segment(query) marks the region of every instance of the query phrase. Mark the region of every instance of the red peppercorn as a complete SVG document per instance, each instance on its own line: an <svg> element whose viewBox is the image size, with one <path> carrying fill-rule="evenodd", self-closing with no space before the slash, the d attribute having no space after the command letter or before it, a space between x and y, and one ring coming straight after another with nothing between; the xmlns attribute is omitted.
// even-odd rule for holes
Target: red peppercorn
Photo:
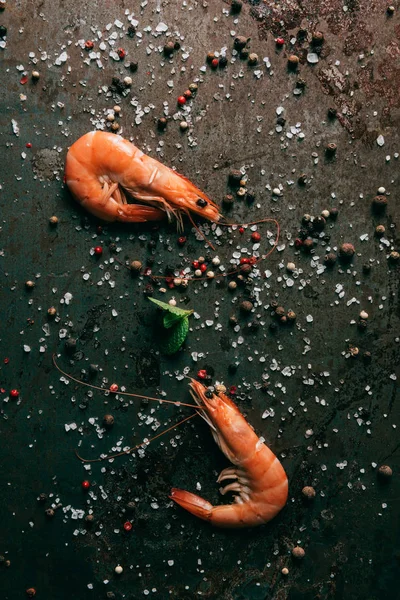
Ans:
<svg viewBox="0 0 400 600"><path fill-rule="evenodd" d="M175 286L173 282L170 282L167 284L169 289L173 289Z"/></svg>
<svg viewBox="0 0 400 600"><path fill-rule="evenodd" d="M32 147L32 143L28 142L27 144L26 142L26 148L31 148Z"/></svg>
<svg viewBox="0 0 400 600"><path fill-rule="evenodd" d="M126 521L123 525L124 530L128 532L132 530L133 526L131 522L130 521Z"/></svg>
<svg viewBox="0 0 400 600"><path fill-rule="evenodd" d="M3 364L8 364L10 360L8 357L5 357L3 362L5 363Z"/></svg>
<svg viewBox="0 0 400 600"><path fill-rule="evenodd" d="M199 262L196 260L192 262L192 264L193 268L198 269L199 267Z"/></svg>
<svg viewBox="0 0 400 600"><path fill-rule="evenodd" d="M207 373L205 369L200 369L197 374L197 377L200 379L205 379L207 377Z"/></svg>
<svg viewBox="0 0 400 600"><path fill-rule="evenodd" d="M202 263L199 268L200 268L201 272L205 272L207 269L207 265L204 263Z"/></svg>
<svg viewBox="0 0 400 600"><path fill-rule="evenodd" d="M96 227L96 231L98 235L99 235L103 233L103 229L101 225L99 225Z"/></svg>
<svg viewBox="0 0 400 600"><path fill-rule="evenodd" d="M229 390L229 392L232 396L233 395L236 393L237 389L237 387L233 385L232 385Z"/></svg>
<svg viewBox="0 0 400 600"><path fill-rule="evenodd" d="M239 228L239 233L242 234L244 233L245 229L242 227Z"/></svg>
<svg viewBox="0 0 400 600"><path fill-rule="evenodd" d="M254 257L250 257L249 260L249 264L253 265L257 263L258 259L257 258L253 256Z"/></svg>
<svg viewBox="0 0 400 600"><path fill-rule="evenodd" d="M283 46L285 42L284 38L280 37L277 37L275 41L277 46L281 47L282 46Z"/></svg>
<svg viewBox="0 0 400 600"><path fill-rule="evenodd" d="M89 40L85 42L85 48L86 50L90 50L93 49L94 45L93 41Z"/></svg>
<svg viewBox="0 0 400 600"><path fill-rule="evenodd" d="M253 232L251 236L252 241L255 242L259 242L261 239L261 235L257 232Z"/></svg>
<svg viewBox="0 0 400 600"><path fill-rule="evenodd" d="M149 276L150 275L152 271L150 267L146 267L144 270L143 274L146 276Z"/></svg>
<svg viewBox="0 0 400 600"><path fill-rule="evenodd" d="M189 89L187 90L183 93L183 95L186 99L190 99L192 97L192 93Z"/></svg>
<svg viewBox="0 0 400 600"><path fill-rule="evenodd" d="M185 96L181 95L183 96L179 96L177 100L177 103L182 106L185 104L186 104L186 100Z"/></svg>
<svg viewBox="0 0 400 600"><path fill-rule="evenodd" d="M216 58L214 58L211 62L211 66L214 70L215 69L217 68L219 64L219 60Z"/></svg>
<svg viewBox="0 0 400 600"><path fill-rule="evenodd" d="M187 241L185 236L182 236L178 238L178 244L181 246L183 246L186 242Z"/></svg>
<svg viewBox="0 0 400 600"><path fill-rule="evenodd" d="M303 241L301 239L297 238L296 238L294 243L296 248L301 248L303 245Z"/></svg>
<svg viewBox="0 0 400 600"><path fill-rule="evenodd" d="M109 390L114 393L118 392L119 388L118 384L113 383L112 385L111 383Z"/></svg>
<svg viewBox="0 0 400 600"><path fill-rule="evenodd" d="M249 264L250 260L248 257L244 257L240 258L240 264Z"/></svg>
<svg viewBox="0 0 400 600"><path fill-rule="evenodd" d="M90 483L88 480L84 480L81 485L83 490L87 490L89 489L91 484Z"/></svg>
<svg viewBox="0 0 400 600"><path fill-rule="evenodd" d="M117 52L118 56L119 56L120 60L123 60L124 59L126 55L126 51L122 48L119 48Z"/></svg>
<svg viewBox="0 0 400 600"><path fill-rule="evenodd" d="M17 389L12 389L10 392L10 397L14 399L18 398L19 396L19 390Z"/></svg>
<svg viewBox="0 0 400 600"><path fill-rule="evenodd" d="M96 246L94 249L94 254L97 256L101 256L103 252L103 248L100 246Z"/></svg>

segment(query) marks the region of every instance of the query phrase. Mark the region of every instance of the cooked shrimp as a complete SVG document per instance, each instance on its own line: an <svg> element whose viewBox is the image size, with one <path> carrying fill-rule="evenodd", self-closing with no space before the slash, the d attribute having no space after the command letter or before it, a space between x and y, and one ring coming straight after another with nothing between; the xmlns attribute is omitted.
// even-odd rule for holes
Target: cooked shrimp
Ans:
<svg viewBox="0 0 400 600"><path fill-rule="evenodd" d="M181 221L182 214L191 212L202 216L211 221L218 221L221 215L216 204L187 179L161 163L145 154L131 143L119 136L101 131L94 131L84 135L71 146L67 154L65 169L65 181L76 200L91 213L106 221L144 222L157 220L174 215ZM126 193L136 200L145 204L127 204Z"/></svg>
<svg viewBox="0 0 400 600"><path fill-rule="evenodd" d="M219 490L223 496L228 492L236 493L235 503L217 506L190 492L173 488L170 497L175 502L199 518L209 521L214 526L229 528L250 527L263 524L274 518L286 504L288 493L288 480L285 472L277 457L273 453L259 438L240 412L237 406L225 395L211 393L199 382L192 380L190 385L193 398L199 406L200 414L210 426L214 439L224 454L236 466L224 469L220 474L217 481L235 480Z"/></svg>

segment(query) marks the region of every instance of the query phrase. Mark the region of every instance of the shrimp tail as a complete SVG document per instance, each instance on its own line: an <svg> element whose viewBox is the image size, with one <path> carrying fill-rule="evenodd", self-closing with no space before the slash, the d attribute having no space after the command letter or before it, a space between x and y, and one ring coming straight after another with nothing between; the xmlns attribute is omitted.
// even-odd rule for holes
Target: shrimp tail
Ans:
<svg viewBox="0 0 400 600"><path fill-rule="evenodd" d="M212 517L213 505L199 496L190 492L176 488L172 488L169 498L188 511L199 518L210 521Z"/></svg>

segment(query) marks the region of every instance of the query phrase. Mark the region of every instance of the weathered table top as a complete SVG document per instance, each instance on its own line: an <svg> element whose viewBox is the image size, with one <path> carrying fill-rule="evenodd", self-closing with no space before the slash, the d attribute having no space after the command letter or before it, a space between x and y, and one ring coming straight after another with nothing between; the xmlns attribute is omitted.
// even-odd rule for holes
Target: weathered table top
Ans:
<svg viewBox="0 0 400 600"><path fill-rule="evenodd" d="M249 2L234 16L225 2L76 2L8 2L0 20L8 30L1 46L1 252L1 480L0 595L4 600L18 600L33 586L39 599L95 598L152 598L285 599L344 598L377 600L391 595L398 569L399 435L399 270L389 253L399 250L399 81L400 25L398 11L389 17L386 2ZM159 292L165 282L142 275L134 279L126 266L138 259L155 274L164 274L167 265L180 270L202 255L209 261L217 254L225 270L236 260L269 250L276 231L272 223L259 225L260 249L253 248L250 230L204 229L216 252L197 237L188 222L182 234L174 225L102 225L73 200L63 184L63 164L68 147L88 130L107 127L106 114L119 104L120 133L146 152L195 181L217 204L232 191L234 206L221 209L236 224L274 217L280 224L279 248L255 267L246 284L229 291L225 277ZM61 370L106 390L112 382L131 392L189 403L188 378L204 368L212 382L236 387L235 400L257 432L280 458L289 477L289 502L270 524L253 530L219 531L183 511L167 498L172 485L198 492L213 503L221 503L216 476L227 464L203 420L195 418L138 452L110 461L81 463L73 452L94 459L142 442L191 414L191 409L97 391L61 376L51 361L54 352ZM160 354L157 312L144 293L150 284L155 297L195 310L185 347L172 358ZM238 196L228 185L229 171L241 168L256 199ZM326 268L324 257L345 243L355 245L353 261ZM327 218L323 233L304 229L303 214L317 215L337 207L337 219ZM244 35L258 58L253 66L232 50L235 36ZM272 300L298 316L293 326L278 323L269 304ZM381 216L371 212L371 202L382 186L389 205ZM206 60L208 51L227 56L227 67L213 69ZM199 91L181 108L176 100L194 81ZM385 484L377 475L378 465L391 466L394 476ZM307 504L301 493L305 484L316 488L316 498ZM244 299L251 299L255 309L246 317L238 307ZM165 42L181 43L169 59L162 53ZM292 558L291 551L297 544L306 550L302 562ZM296 72L287 68L290 53L301 58ZM294 240L314 238L311 253ZM324 32L323 45L311 44L314 31ZM104 430L103 415L114 415L114 427ZM131 87L119 86L113 78L132 77ZM64 342L72 337L77 343L75 351L67 353ZM358 322L361 310L368 313L366 328ZM157 121L166 115L166 131L159 131ZM331 142L338 148L330 157L325 150ZM57 317L48 319L48 307L56 307ZM375 234L377 224L386 227L382 237ZM104 248L101 257L92 254L95 246ZM136 60L139 69L133 74L128 65ZM91 482L89 491L81 490L83 480ZM124 568L120 577L113 571L119 563ZM58 216L58 225L49 225L50 216ZM98 365L98 374L90 373L89 365ZM128 520L134 527L128 532L122 527ZM281 36L285 44L279 48L274 39ZM118 61L118 47L127 53Z"/></svg>

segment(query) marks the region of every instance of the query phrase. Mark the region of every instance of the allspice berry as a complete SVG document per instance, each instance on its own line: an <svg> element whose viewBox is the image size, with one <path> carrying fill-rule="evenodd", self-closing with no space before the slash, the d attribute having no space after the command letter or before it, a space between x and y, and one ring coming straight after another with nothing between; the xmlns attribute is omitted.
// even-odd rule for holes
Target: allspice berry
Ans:
<svg viewBox="0 0 400 600"><path fill-rule="evenodd" d="M382 225L378 225L375 229L375 233L377 237L382 237L384 235L385 231L385 227Z"/></svg>
<svg viewBox="0 0 400 600"><path fill-rule="evenodd" d="M326 154L329 156L333 156L336 152L337 148L337 146L336 144L332 142L327 145L325 151L326 149Z"/></svg>
<svg viewBox="0 0 400 600"><path fill-rule="evenodd" d="M306 251L310 252L313 248L314 247L314 243L312 239L311 238L307 238L303 243L303 247Z"/></svg>
<svg viewBox="0 0 400 600"><path fill-rule="evenodd" d="M158 129L162 131L166 129L167 125L167 119L164 117L160 117L158 120L157 125Z"/></svg>
<svg viewBox="0 0 400 600"><path fill-rule="evenodd" d="M27 596L30 598L32 598L36 596L36 592L35 588L28 588L26 591Z"/></svg>
<svg viewBox="0 0 400 600"><path fill-rule="evenodd" d="M296 55L293 54L288 57L288 67L293 70L297 69L299 62L299 57Z"/></svg>
<svg viewBox="0 0 400 600"><path fill-rule="evenodd" d="M315 31L312 35L312 43L315 45L320 45L323 43L324 39L324 35L323 33L319 31Z"/></svg>
<svg viewBox="0 0 400 600"><path fill-rule="evenodd" d="M223 201L224 205L229 206L230 206L234 203L234 199L233 195L229 194L227 194L223 199Z"/></svg>
<svg viewBox="0 0 400 600"><path fill-rule="evenodd" d="M229 174L229 183L238 187L243 176L240 170L234 169L232 169Z"/></svg>
<svg viewBox="0 0 400 600"><path fill-rule="evenodd" d="M114 423L114 419L113 415L109 414L106 414L103 418L103 422L104 426L108 428L112 427Z"/></svg>
<svg viewBox="0 0 400 600"><path fill-rule="evenodd" d="M355 250L354 246L350 243L344 243L340 246L339 251L339 257L344 261L350 261L354 255L355 254Z"/></svg>
<svg viewBox="0 0 400 600"><path fill-rule="evenodd" d="M284 307L280 306L277 306L275 310L275 312L276 316L281 318L281 317L285 316L285 311Z"/></svg>
<svg viewBox="0 0 400 600"><path fill-rule="evenodd" d="M55 307L50 307L49 309L48 307L47 314L49 318L51 318L55 317L57 313L57 311Z"/></svg>
<svg viewBox="0 0 400 600"><path fill-rule="evenodd" d="M30 290L34 288L35 287L35 283L31 280L27 280L29 281L26 281L25 286L28 290Z"/></svg>
<svg viewBox="0 0 400 600"><path fill-rule="evenodd" d="M252 66L256 65L258 61L258 55L255 53L251 53L248 58L248 64Z"/></svg>
<svg viewBox="0 0 400 600"><path fill-rule="evenodd" d="M95 519L93 514L87 514L85 517L85 521L90 524L94 522Z"/></svg>
<svg viewBox="0 0 400 600"><path fill-rule="evenodd" d="M286 316L288 322L294 322L296 319L296 314L293 310L289 310Z"/></svg>
<svg viewBox="0 0 400 600"><path fill-rule="evenodd" d="M292 549L292 556L297 559L301 559L305 556L305 552L303 548L299 546L297 546Z"/></svg>
<svg viewBox="0 0 400 600"><path fill-rule="evenodd" d="M55 513L54 509L50 508L47 508L45 511L46 516L49 518L50 518L54 517Z"/></svg>
<svg viewBox="0 0 400 600"><path fill-rule="evenodd" d="M391 251L389 255L389 260L394 263L394 262L398 262L400 258L400 253L396 251Z"/></svg>
<svg viewBox="0 0 400 600"><path fill-rule="evenodd" d="M244 312L249 313L253 309L253 305L251 301L246 300L241 302L240 307L241 311Z"/></svg>
<svg viewBox="0 0 400 600"><path fill-rule="evenodd" d="M306 486L302 489L302 493L305 498L310 499L311 499L315 498L316 494L316 492L314 488L310 486Z"/></svg>
<svg viewBox="0 0 400 600"><path fill-rule="evenodd" d="M324 257L324 262L326 266L332 266L336 263L337 257L335 253L331 252Z"/></svg>
<svg viewBox="0 0 400 600"><path fill-rule="evenodd" d="M50 225L54 226L58 224L59 220L57 216L51 216L49 220Z"/></svg>
<svg viewBox="0 0 400 600"><path fill-rule="evenodd" d="M135 274L139 274L142 268L142 264L140 261L136 260L135 260L131 262L130 267L132 273Z"/></svg>
<svg viewBox="0 0 400 600"><path fill-rule="evenodd" d="M383 195L378 195L373 198L372 205L374 212L379 214L383 212L386 208L387 204L387 197Z"/></svg>
<svg viewBox="0 0 400 600"><path fill-rule="evenodd" d="M173 53L175 48L174 47L174 42L172 41L168 41L164 46L163 51L164 49L164 54L167 56L171 56Z"/></svg>
<svg viewBox="0 0 400 600"><path fill-rule="evenodd" d="M383 465L378 468L378 475L384 479L388 479L392 477L392 469L387 465Z"/></svg>
<svg viewBox="0 0 400 600"><path fill-rule="evenodd" d="M243 275L249 275L252 271L252 265L248 264L244 264L240 266L240 273Z"/></svg>

